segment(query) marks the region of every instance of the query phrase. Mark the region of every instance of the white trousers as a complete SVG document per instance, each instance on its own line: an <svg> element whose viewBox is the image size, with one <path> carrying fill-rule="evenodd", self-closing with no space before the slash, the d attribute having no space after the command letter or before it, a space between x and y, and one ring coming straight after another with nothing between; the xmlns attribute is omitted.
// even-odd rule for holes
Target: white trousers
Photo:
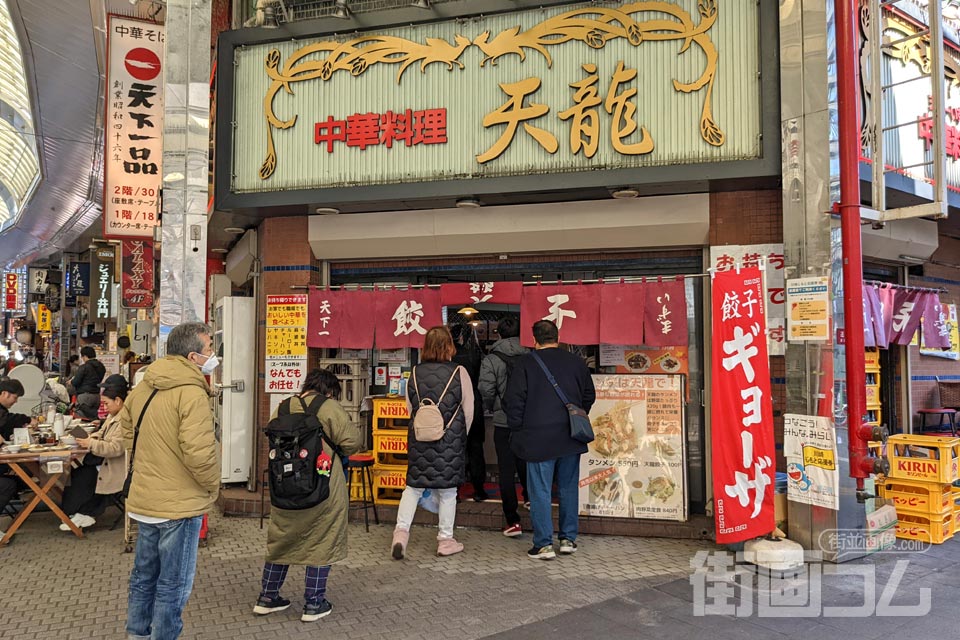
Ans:
<svg viewBox="0 0 960 640"><path fill-rule="evenodd" d="M438 540L453 538L453 533L456 511L457 488L449 488L447 489L430 489L431 492L436 492L439 504L439 527ZM415 515L419 501L425 489L408 486L404 489L398 509L396 528L409 531Z"/></svg>

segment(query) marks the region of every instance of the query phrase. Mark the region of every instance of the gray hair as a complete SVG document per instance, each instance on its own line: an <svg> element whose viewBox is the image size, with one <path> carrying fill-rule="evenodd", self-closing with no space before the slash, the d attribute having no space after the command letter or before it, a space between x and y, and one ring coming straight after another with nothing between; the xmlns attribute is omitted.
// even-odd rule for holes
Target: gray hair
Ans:
<svg viewBox="0 0 960 640"><path fill-rule="evenodd" d="M200 337L203 335L212 336L211 329L205 323L195 322L178 325L172 329L167 339L166 348L167 355L177 355L186 357L191 353L202 353L204 345Z"/></svg>

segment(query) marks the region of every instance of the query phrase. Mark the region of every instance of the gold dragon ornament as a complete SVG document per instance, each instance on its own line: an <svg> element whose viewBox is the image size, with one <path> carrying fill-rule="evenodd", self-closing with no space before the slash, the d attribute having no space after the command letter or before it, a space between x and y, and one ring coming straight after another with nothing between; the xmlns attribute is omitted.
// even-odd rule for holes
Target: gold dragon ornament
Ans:
<svg viewBox="0 0 960 640"><path fill-rule="evenodd" d="M717 71L718 53L707 32L714 26L718 15L717 0L699 0L697 7L701 20L695 24L688 12L669 2L653 1L627 3L618 8L585 7L552 17L525 31L518 26L504 30L491 39L488 31L472 40L457 34L452 44L441 38L426 38L423 44L395 36L362 36L342 42L324 41L305 46L295 51L281 68L281 53L276 49L269 50L265 60L265 70L271 82L263 101L267 130L267 155L259 171L260 178L265 181L275 173L277 161L273 137L273 129L286 130L296 125L297 114L286 120L279 119L273 110L273 100L281 89L292 95L294 83L317 79L328 82L335 73L346 72L357 78L377 63L398 65L397 84L411 66L419 62L420 71L424 73L429 65L440 62L452 71L454 67L465 68L459 59L468 47L475 46L485 54L479 66L495 65L501 57L513 54L525 61L528 50L538 52L552 66L552 57L548 48L578 40L595 49L601 49L611 41L622 37L635 47L653 41L682 41L680 56L695 43L706 55L706 66L700 77L689 83L673 80L673 87L677 92L694 93L706 87L700 122L700 135L711 146L723 146L726 136L712 117L712 94ZM635 14L654 14L641 22L634 18Z"/></svg>

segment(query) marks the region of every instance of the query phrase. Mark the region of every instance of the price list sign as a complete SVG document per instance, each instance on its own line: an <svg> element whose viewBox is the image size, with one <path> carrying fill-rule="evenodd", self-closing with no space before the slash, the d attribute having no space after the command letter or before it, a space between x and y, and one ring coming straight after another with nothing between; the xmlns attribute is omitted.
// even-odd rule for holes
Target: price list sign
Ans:
<svg viewBox="0 0 960 640"><path fill-rule="evenodd" d="M270 393L293 393L300 390L307 368L307 294L267 296L267 310L265 356L265 392Z"/></svg>

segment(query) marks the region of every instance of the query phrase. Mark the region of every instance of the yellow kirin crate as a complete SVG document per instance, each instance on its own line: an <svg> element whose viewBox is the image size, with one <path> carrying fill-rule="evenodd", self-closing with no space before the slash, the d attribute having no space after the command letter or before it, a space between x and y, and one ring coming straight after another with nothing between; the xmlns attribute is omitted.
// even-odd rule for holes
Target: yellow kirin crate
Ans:
<svg viewBox="0 0 960 640"><path fill-rule="evenodd" d="M877 487L879 496L892 501L899 515L902 512L938 515L953 511L954 503L952 485L936 483L921 482L888 478L884 481L877 480Z"/></svg>
<svg viewBox="0 0 960 640"><path fill-rule="evenodd" d="M373 399L373 410L372 415L374 430L387 429L406 429L408 425L409 415L406 406L406 400L402 397L378 397Z"/></svg>
<svg viewBox="0 0 960 640"><path fill-rule="evenodd" d="M399 504L401 494L406 485L406 477L407 467L403 466L389 465L391 466L377 465L374 469L374 499L377 504Z"/></svg>
<svg viewBox="0 0 960 640"><path fill-rule="evenodd" d="M378 430L374 436L374 450L378 463L385 465L407 465L407 460L408 450L407 433L403 432L397 433L396 430Z"/></svg>
<svg viewBox="0 0 960 640"><path fill-rule="evenodd" d="M954 518L953 514L938 515L898 514L898 522L896 526L896 538L916 540L936 544L940 544L954 535Z"/></svg>
<svg viewBox="0 0 960 640"><path fill-rule="evenodd" d="M949 484L960 478L960 439L955 438L915 435L894 435L888 439L887 452L892 466L888 478Z"/></svg>

